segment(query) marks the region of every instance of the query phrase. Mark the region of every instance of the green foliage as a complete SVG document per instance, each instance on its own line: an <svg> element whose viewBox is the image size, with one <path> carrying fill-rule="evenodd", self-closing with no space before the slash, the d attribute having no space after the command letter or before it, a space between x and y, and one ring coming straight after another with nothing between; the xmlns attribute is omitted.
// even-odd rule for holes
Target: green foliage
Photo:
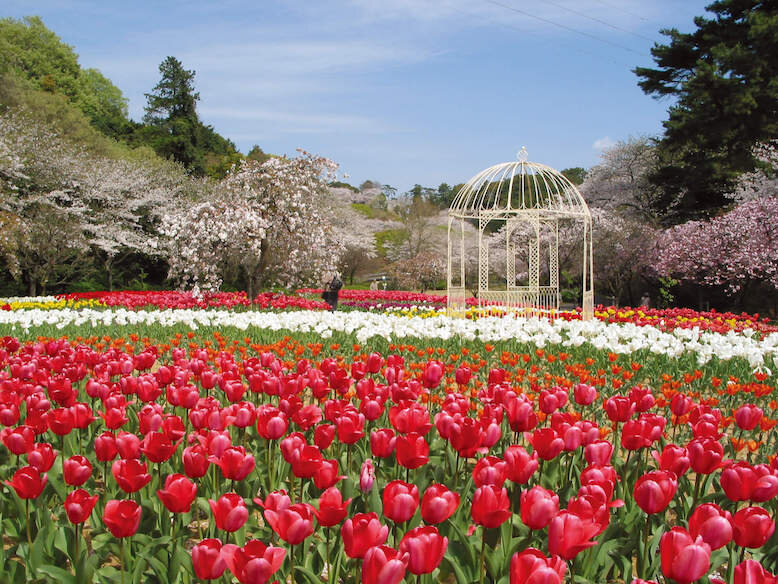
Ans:
<svg viewBox="0 0 778 584"><path fill-rule="evenodd" d="M360 189L348 183L341 181L332 181L327 185L333 188L345 188L355 193L359 193Z"/></svg>
<svg viewBox="0 0 778 584"><path fill-rule="evenodd" d="M658 68L639 67L634 70L643 91L658 98L675 97L665 125L665 135L659 143L660 168L650 178L663 190L656 207L672 221L676 222L710 213L728 204L725 194L731 191L734 181L740 174L753 170L757 163L753 155L753 146L778 137L778 119L775 115L775 104L778 99L778 59L778 5L758 0L717 0L707 8L716 18L695 18L697 30L689 35L672 28L661 32L670 39L667 45L655 45L652 52Z"/></svg>
<svg viewBox="0 0 778 584"><path fill-rule="evenodd" d="M586 178L587 172L583 167L573 167L569 168L561 169L560 173L568 179L572 183L577 186L582 184Z"/></svg>
<svg viewBox="0 0 778 584"><path fill-rule="evenodd" d="M382 231L376 232L374 236L376 243L376 251L379 257L385 258L387 253L387 245L400 246L405 240L408 234L402 229L388 229Z"/></svg>
<svg viewBox="0 0 778 584"><path fill-rule="evenodd" d="M78 58L72 47L62 42L56 34L45 26L39 17L27 17L20 21L9 18L0 20L0 73L13 75L27 89L65 96L66 101L82 112L97 129L108 137L119 138L128 134L132 125L127 115L127 101L120 90L96 69L81 69Z"/></svg>
<svg viewBox="0 0 778 584"><path fill-rule="evenodd" d="M368 218L389 221L398 221L398 216L391 212L369 204L361 203L352 203L351 206L352 209Z"/></svg>
<svg viewBox="0 0 778 584"><path fill-rule="evenodd" d="M216 179L224 177L232 166L243 157L236 150L234 143L218 134L211 126L206 126L200 121L196 111L196 105L200 94L194 90L195 71L186 70L178 59L169 55L159 66L161 78L150 94L145 94L147 98L144 119L145 126L136 131L135 140L140 143L147 143L161 156L178 161L198 176L208 175Z"/></svg>
<svg viewBox="0 0 778 584"><path fill-rule="evenodd" d="M660 285L659 292L659 302L660 308L664 308L673 306L675 298L671 290L672 288L677 287L680 282L672 277L660 277L659 280Z"/></svg>

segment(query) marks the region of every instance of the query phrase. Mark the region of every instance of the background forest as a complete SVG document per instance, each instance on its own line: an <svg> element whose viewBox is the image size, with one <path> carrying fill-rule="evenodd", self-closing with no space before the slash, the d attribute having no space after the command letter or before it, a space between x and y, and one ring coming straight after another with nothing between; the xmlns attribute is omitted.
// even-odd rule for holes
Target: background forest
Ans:
<svg viewBox="0 0 778 584"><path fill-rule="evenodd" d="M445 213L460 185L416 186L404 194L375 180L354 187L338 176L336 163L305 151L294 157L274 156L255 146L246 154L198 118L196 74L172 55L159 64L159 82L147 92L143 120L130 120L123 92L97 70L81 68L75 49L63 43L38 17L0 20L0 294L11 295L106 289L190 287L246 290L252 296L261 290L321 283L328 273L338 268L350 284L385 275L390 287L423 289L445 286ZM695 32L663 31L668 42L652 49L657 68L636 68L637 81L648 96L671 98L663 136L630 136L605 151L598 166L562 170L589 201L595 220L595 270L598 301L636 305L646 292L654 303L765 311L775 316L778 303L777 132L778 63L768 57L778 52L778 9L764 3L722 0L709 7L715 18L697 18ZM561 267L571 301L580 257L572 231Z"/></svg>

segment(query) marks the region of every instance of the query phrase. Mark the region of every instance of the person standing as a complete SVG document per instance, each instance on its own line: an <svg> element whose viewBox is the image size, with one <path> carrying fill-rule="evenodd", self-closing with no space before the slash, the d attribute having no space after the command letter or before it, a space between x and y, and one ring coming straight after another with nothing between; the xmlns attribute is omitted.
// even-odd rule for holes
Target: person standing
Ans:
<svg viewBox="0 0 778 584"><path fill-rule="evenodd" d="M341 280L339 278L336 272L332 277L332 278L326 286L326 288L321 297L327 302L330 307L330 311L336 311L339 297L339 292L343 285Z"/></svg>

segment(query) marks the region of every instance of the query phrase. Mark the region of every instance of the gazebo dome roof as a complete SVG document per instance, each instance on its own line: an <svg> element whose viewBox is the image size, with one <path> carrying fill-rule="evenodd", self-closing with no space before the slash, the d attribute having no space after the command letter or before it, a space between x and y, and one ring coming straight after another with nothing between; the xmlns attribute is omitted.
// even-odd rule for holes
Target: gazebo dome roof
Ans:
<svg viewBox="0 0 778 584"><path fill-rule="evenodd" d="M590 217L588 206L577 188L561 173L548 166L528 161L526 148L522 148L515 161L498 164L485 169L473 177L460 189L450 207L449 216L464 218L508 218L515 215L537 215L541 218L576 218L581 219Z"/></svg>

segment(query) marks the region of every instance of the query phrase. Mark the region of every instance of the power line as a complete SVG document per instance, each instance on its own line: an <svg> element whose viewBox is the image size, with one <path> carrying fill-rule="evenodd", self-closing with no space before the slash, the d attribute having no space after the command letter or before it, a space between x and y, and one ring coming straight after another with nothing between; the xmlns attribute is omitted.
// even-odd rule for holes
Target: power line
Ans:
<svg viewBox="0 0 778 584"><path fill-rule="evenodd" d="M582 17L595 22L602 24L611 28L654 43L656 40L646 36L629 30L610 23L582 12L577 11L557 3L550 0L545 0L545 3Z"/></svg>
<svg viewBox="0 0 778 584"><path fill-rule="evenodd" d="M543 22L575 33L609 45L638 55L642 57L647 57L650 55L635 50L629 47L608 40L597 36L551 20L536 15L503 3L496 0L485 0L486 2Z"/></svg>
<svg viewBox="0 0 778 584"><path fill-rule="evenodd" d="M621 5L604 1L606 0L595 0L599 3L612 8L615 8L625 13L640 19L645 22L655 22L636 13L625 9Z"/></svg>

